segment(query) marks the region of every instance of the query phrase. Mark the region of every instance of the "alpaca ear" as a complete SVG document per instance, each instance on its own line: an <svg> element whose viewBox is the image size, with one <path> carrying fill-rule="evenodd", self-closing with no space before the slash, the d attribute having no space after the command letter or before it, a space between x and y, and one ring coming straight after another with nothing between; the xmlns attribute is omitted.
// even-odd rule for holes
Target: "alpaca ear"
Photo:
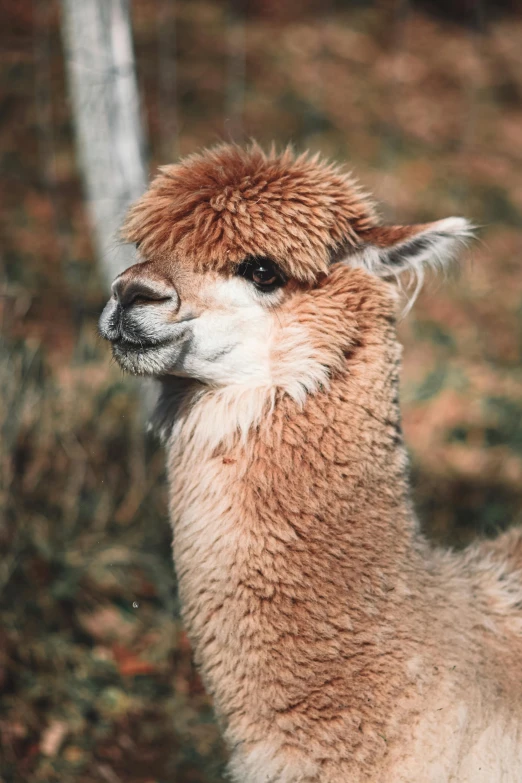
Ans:
<svg viewBox="0 0 522 783"><path fill-rule="evenodd" d="M457 254L461 246L473 237L473 226L466 219L459 217L450 217L433 223L404 226L374 226L359 234L361 244L354 251L354 256L346 261L365 268L370 272L380 277L397 277L401 272L410 271L417 281L417 292L422 284L423 274L426 267L445 267Z"/></svg>

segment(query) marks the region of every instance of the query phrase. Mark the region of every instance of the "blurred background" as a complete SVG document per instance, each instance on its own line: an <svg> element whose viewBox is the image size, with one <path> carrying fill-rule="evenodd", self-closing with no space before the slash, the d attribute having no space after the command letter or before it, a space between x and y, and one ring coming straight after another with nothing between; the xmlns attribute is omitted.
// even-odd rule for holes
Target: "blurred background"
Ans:
<svg viewBox="0 0 522 783"><path fill-rule="evenodd" d="M57 0L1 0L0 128L2 253L0 383L0 583L2 615L0 642L0 778L1 782L212 783L221 779L225 756L210 705L191 662L189 645L179 622L161 449L145 432L139 385L111 363L109 349L97 336L96 321L106 299L106 276L89 222L74 129L75 84L64 49L64 9ZM129 9L135 55L145 177L163 163L222 140L254 138L316 150L349 165L382 204L383 218L401 223L464 214L482 228L456 279L428 284L399 331L405 346L402 396L406 436L411 451L416 504L425 529L434 540L460 547L478 535L490 536L522 519L522 6L518 1L438 0L359 2L340 0L133 0ZM89 125L103 135L101 96L91 93Z"/></svg>

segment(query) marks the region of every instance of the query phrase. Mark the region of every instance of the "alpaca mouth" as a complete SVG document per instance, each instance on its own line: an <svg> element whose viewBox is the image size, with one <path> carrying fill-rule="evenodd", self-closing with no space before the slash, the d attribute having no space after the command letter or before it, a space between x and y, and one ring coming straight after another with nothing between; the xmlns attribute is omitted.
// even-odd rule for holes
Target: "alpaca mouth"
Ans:
<svg viewBox="0 0 522 783"><path fill-rule="evenodd" d="M109 335L105 329L106 338L111 342L113 357L124 371L141 376L153 376L162 375L170 371L186 348L187 340L190 344L190 329L187 322L193 318L172 324L174 328L167 335L163 329L156 334L136 328L131 324L118 323L116 328Z"/></svg>
<svg viewBox="0 0 522 783"><path fill-rule="evenodd" d="M160 341L143 340L139 342L134 339L130 340L122 336L114 340L111 340L113 357L122 369L135 375L155 376L159 374L164 374L174 364L183 347L183 338L171 338Z"/></svg>
<svg viewBox="0 0 522 783"><path fill-rule="evenodd" d="M112 347L123 351L138 352L144 352L169 345L178 341L171 338L163 339L156 339L145 336L141 337L135 334L130 335L122 333L118 337L111 339Z"/></svg>
<svg viewBox="0 0 522 783"><path fill-rule="evenodd" d="M145 318L143 313L126 312L120 307L114 307L111 300L102 313L99 323L99 331L102 337L110 342L118 352L145 352L177 343L187 334L187 328L194 317L190 317L169 323L162 320Z"/></svg>
<svg viewBox="0 0 522 783"><path fill-rule="evenodd" d="M172 326L176 327L181 326L179 330L171 331L166 335L160 333L156 335L138 329L128 324L124 324L120 321L117 327L109 338L113 348L117 348L122 351L144 353L149 351L179 344L187 337L187 324L196 319L188 318L181 321L175 322Z"/></svg>
<svg viewBox="0 0 522 783"><path fill-rule="evenodd" d="M134 330L120 329L119 334L110 339L113 355L121 364L126 357L145 357L149 355L161 354L166 351L175 352L181 347L187 335L185 330L178 334L172 334L165 336L153 336L149 334L143 334Z"/></svg>

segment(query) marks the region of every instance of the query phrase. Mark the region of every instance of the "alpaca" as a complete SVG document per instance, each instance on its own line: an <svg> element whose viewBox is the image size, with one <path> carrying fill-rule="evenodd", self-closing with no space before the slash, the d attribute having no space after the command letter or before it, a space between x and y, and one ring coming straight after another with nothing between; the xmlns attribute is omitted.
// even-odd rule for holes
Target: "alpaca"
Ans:
<svg viewBox="0 0 522 783"><path fill-rule="evenodd" d="M398 395L400 351L395 332L400 274L410 272L420 281L426 264L447 262L470 235L468 221L454 217L416 226L382 226L370 199L342 169L311 156L263 151L255 144L246 149L226 144L164 168L129 214L123 236L138 247L138 262L117 278L99 326L124 370L158 378L162 389L153 422L166 445L174 553L183 617L196 659L230 750L229 775L237 783L509 783L522 780L522 533L517 529L458 553L434 548L422 537L410 498L407 457L402 435Z"/></svg>

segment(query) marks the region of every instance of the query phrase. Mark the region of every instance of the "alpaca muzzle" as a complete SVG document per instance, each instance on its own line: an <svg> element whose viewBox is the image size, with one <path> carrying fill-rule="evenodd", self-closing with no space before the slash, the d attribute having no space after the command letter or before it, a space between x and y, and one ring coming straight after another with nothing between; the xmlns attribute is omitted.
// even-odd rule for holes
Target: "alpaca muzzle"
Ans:
<svg viewBox="0 0 522 783"><path fill-rule="evenodd" d="M187 333L189 318L177 320L179 305L179 296L174 288L160 281L144 279L136 275L134 266L115 279L112 288L112 294L103 311L99 321L99 330L102 337L111 342L114 356L122 368L136 374L157 374L164 366L168 366Z"/></svg>

